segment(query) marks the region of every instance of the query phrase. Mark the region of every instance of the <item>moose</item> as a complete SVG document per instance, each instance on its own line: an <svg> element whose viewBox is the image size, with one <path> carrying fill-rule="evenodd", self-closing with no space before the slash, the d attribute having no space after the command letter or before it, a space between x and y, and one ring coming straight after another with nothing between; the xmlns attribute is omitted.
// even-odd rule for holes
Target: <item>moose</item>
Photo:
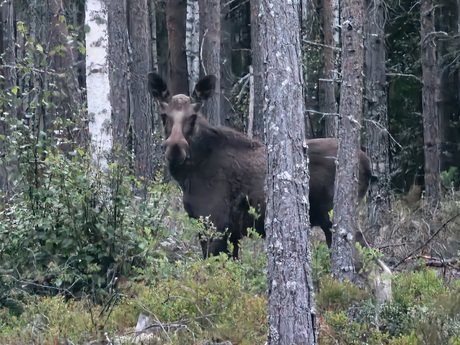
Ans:
<svg viewBox="0 0 460 345"><path fill-rule="evenodd" d="M219 234L210 238L200 237L204 258L224 252L229 255L227 241L233 244L233 257L237 258L239 241L242 237L247 235L247 228L252 227L264 237L264 224L265 202L264 184L266 165L264 144L229 128L212 126L199 112L204 101L214 94L216 78L210 74L198 81L191 97L181 94L170 96L166 82L157 74L151 71L148 75L148 88L153 97L158 100L165 137L163 144L165 155L171 176L177 181L183 191L183 206L191 218L209 217ZM330 138L307 139L310 177L309 187L310 221L312 226L320 226L325 234L327 244L330 248L332 242L331 223L328 212L333 208L334 185L336 168L337 140ZM364 197L372 177L369 160L364 151L359 152L359 199ZM254 212L250 212L251 206L258 211L258 217L254 217Z"/></svg>

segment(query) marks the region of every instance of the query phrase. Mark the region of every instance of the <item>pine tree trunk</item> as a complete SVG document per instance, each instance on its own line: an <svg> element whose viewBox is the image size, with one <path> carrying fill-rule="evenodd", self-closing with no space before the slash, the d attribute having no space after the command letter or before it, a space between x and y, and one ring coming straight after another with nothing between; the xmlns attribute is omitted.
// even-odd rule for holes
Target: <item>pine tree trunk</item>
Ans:
<svg viewBox="0 0 460 345"><path fill-rule="evenodd" d="M157 22L156 18L157 14L157 8L156 1L148 1L149 21L150 29L149 34L150 32L150 45L151 53L150 57L151 65L150 69L154 71L158 72L158 61L157 38Z"/></svg>
<svg viewBox="0 0 460 345"><path fill-rule="evenodd" d="M185 0L168 0L166 3L166 17L168 36L168 51L169 79L168 86L169 84L171 94L188 94L189 90L188 80L187 61L185 46L186 9L187 1Z"/></svg>
<svg viewBox="0 0 460 345"><path fill-rule="evenodd" d="M216 93L208 100L204 106L203 112L211 124L216 125L221 125L220 102L220 98L221 94L220 89L220 10L220 0L199 0L200 14L200 31L201 53L203 72L204 75L215 75L217 79L216 82Z"/></svg>
<svg viewBox="0 0 460 345"><path fill-rule="evenodd" d="M439 118L436 100L438 96L436 62L436 54L434 16L435 15L432 0L421 0L421 54L423 81L422 96L423 125L424 129L425 183L425 191L426 199L430 208L438 205L441 195L440 168Z"/></svg>
<svg viewBox="0 0 460 345"><path fill-rule="evenodd" d="M126 70L121 66L130 66L129 55L127 17L127 7L126 0L113 0L108 2L108 55L108 64L110 83L110 100L113 114L112 115L113 137L114 147L116 152L124 152L124 150L132 150L131 136L129 134L129 97L128 92L129 78Z"/></svg>
<svg viewBox="0 0 460 345"><path fill-rule="evenodd" d="M331 257L331 266L333 274L337 279L353 281L355 273L353 258L353 249L355 245L355 234L358 228L357 224L358 214L358 175L363 86L362 76L363 72L363 39L362 35L363 23L363 4L361 0L344 0L341 4L342 44L342 78L340 104L340 115L338 133L339 142L338 155L338 164L335 183L333 219L334 227Z"/></svg>
<svg viewBox="0 0 460 345"><path fill-rule="evenodd" d="M250 8L251 16L250 18L251 22L251 44L252 58L253 72L254 90L253 105L254 103L253 112L253 122L252 133L254 137L263 140L264 138L264 115L263 106L264 102L263 95L263 82L262 75L265 69L264 63L262 59L261 40L261 31L260 22L261 18L259 16L263 15L264 11L260 9L260 0L250 0L251 10Z"/></svg>
<svg viewBox="0 0 460 345"><path fill-rule="evenodd" d="M134 165L135 177L143 177L145 181L152 181L156 173L156 167L154 166L156 148L159 143L155 143L155 138L151 135L154 131L153 122L154 112L153 102L147 89L146 76L150 69L150 48L148 44L145 44L145 37L149 37L148 5L146 0L139 0L135 1L128 1L128 27L130 47L130 57L129 108L130 112L129 116L132 126L133 145L135 158Z"/></svg>
<svg viewBox="0 0 460 345"><path fill-rule="evenodd" d="M4 102L3 106L3 113L0 115L5 119L0 119L0 153L2 153L9 133L7 120L16 118L16 111L17 101L16 96L13 90L17 83L17 78L15 48L14 6L12 0L3 1L1 8L2 12L2 26L1 47L0 54L4 54L0 57L0 61L3 66L1 70L2 78L3 90L6 91L9 98L9 102ZM10 189L8 168L12 168L1 160L0 161L0 201L3 193L7 194Z"/></svg>
<svg viewBox="0 0 460 345"><path fill-rule="evenodd" d="M322 90L323 100L320 100L320 111L327 114L325 117L325 137L337 137L338 123L338 117L335 115L331 115L337 113L337 105L335 92L337 80L338 66L338 62L336 56L336 49L338 49L339 43L338 27L339 23L338 4L338 0L324 0L323 15L323 22L324 44L327 46L323 49L324 65L323 77L319 82L319 86Z"/></svg>
<svg viewBox="0 0 460 345"><path fill-rule="evenodd" d="M384 43L385 9L382 0L366 0L365 5L365 55L365 99L364 110L366 133L366 143L367 153L371 160L373 173L378 176L378 182L371 185L367 200L368 208L368 218L372 236L368 238L375 238L384 223L390 207L390 179L389 146L386 81L386 72L385 68L386 56Z"/></svg>
<svg viewBox="0 0 460 345"><path fill-rule="evenodd" d="M265 224L267 239L268 301L269 299L268 315L269 329L268 344L316 344L315 315L312 283L310 235L308 209L308 174L303 153L304 129L300 32L299 1L285 2L275 2L264 0L260 2L258 17L259 21L261 58L265 63L265 68L262 74L263 95L266 120L265 127L267 150L267 206Z"/></svg>

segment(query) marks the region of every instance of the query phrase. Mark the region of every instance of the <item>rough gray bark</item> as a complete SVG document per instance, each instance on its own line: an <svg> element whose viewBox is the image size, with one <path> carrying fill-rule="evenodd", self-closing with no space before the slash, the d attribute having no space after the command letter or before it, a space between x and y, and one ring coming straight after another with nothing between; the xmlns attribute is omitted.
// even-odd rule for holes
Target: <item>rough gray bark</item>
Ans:
<svg viewBox="0 0 460 345"><path fill-rule="evenodd" d="M1 69L2 79L0 83L4 91L7 91L8 96L10 99L10 103L3 104L4 113L1 114L1 117L8 118L16 118L16 96L12 91L17 83L17 78L15 66L15 46L14 23L14 9L12 0L3 1L1 8L2 12L2 20L1 47L0 54L3 54L0 59L1 63L5 66ZM1 193L8 193L9 189L8 167L6 162L0 161L0 189ZM5 120L0 120L0 155L2 154L5 146L5 140L8 136L8 126Z"/></svg>
<svg viewBox="0 0 460 345"><path fill-rule="evenodd" d="M156 21L157 10L156 1L148 1L149 18L150 30L150 44L151 54L150 58L151 66L151 70L158 71L158 61L157 38L157 19Z"/></svg>
<svg viewBox="0 0 460 345"><path fill-rule="evenodd" d="M325 115L325 137L337 137L338 123L338 116L329 114L337 114L337 105L335 91L337 80L338 67L335 50L339 43L334 32L339 29L335 27L336 21L334 15L337 15L334 10L334 5L338 5L332 0L325 0L323 8L323 19L322 23L324 36L324 43L326 47L323 48L324 66L323 77L319 81L320 95L323 95L322 100L320 97L320 111L329 115Z"/></svg>
<svg viewBox="0 0 460 345"><path fill-rule="evenodd" d="M436 207L441 198L440 159L439 124L438 111L436 101L438 95L436 61L435 29L434 20L434 9L432 0L421 0L420 4L421 20L421 56L423 80L422 95L423 124L424 130L425 184L425 195L429 206Z"/></svg>
<svg viewBox="0 0 460 345"><path fill-rule="evenodd" d="M220 0L199 0L200 24L200 46L201 62L204 75L215 75L217 79L216 82L216 93L208 100L204 106L203 112L211 124L216 125L221 125L220 110L220 98L221 96L220 87L220 30L221 32L220 11L221 7Z"/></svg>
<svg viewBox="0 0 460 345"><path fill-rule="evenodd" d="M169 79L168 86L169 84L171 94L188 94L189 88L188 81L187 62L185 44L186 0L168 0L166 3L166 20L168 35L168 51Z"/></svg>
<svg viewBox="0 0 460 345"><path fill-rule="evenodd" d="M308 183L309 177L303 153L304 130L301 53L300 34L299 1L285 2L274 2L267 0L261 0L258 10L261 58L265 63L265 68L262 74L264 107L266 118L265 127L267 150L267 206L265 224L267 235L268 305L268 319L269 325L268 344L316 344L315 313L311 268L310 228L309 223Z"/></svg>
<svg viewBox="0 0 460 345"><path fill-rule="evenodd" d="M129 57L127 15L128 17L126 0L112 0L107 3L108 9L108 49L110 88L112 110L113 142L115 151L119 150L132 149L131 142L131 138L128 133L129 123L129 97L127 85L129 85L129 76L125 68L121 66L129 66Z"/></svg>
<svg viewBox="0 0 460 345"><path fill-rule="evenodd" d="M339 109L340 113L338 135L339 140L337 173L335 183L333 220L333 239L331 257L331 266L333 274L337 279L353 281L355 273L353 255L353 249L355 245L355 234L358 228L357 224L358 216L358 172L363 86L362 76L363 72L363 38L362 34L364 5L361 0L344 0L341 4L342 44L342 78L340 104Z"/></svg>
<svg viewBox="0 0 460 345"><path fill-rule="evenodd" d="M254 91L254 98L253 125L252 132L254 137L263 140L264 138L264 116L263 105L264 101L263 96L263 85L262 77L265 67L262 59L261 42L261 32L260 21L261 17L260 8L260 0L250 0L251 24L251 40L252 62L253 69Z"/></svg>
<svg viewBox="0 0 460 345"><path fill-rule="evenodd" d="M371 184L367 200L368 210L368 220L374 238L385 222L385 217L388 213L390 208L390 175L388 121L387 109L386 72L385 68L386 56L384 35L385 17L385 8L382 0L365 0L365 21L364 25L365 39L365 95L364 112L366 132L366 143L367 153L371 160L373 173L378 176L378 182Z"/></svg>
<svg viewBox="0 0 460 345"><path fill-rule="evenodd" d="M149 30L148 7L147 0L138 0L136 1L128 1L128 27L130 47L129 51L130 55L130 63L129 68L130 72L129 95L129 116L132 127L133 146L135 158L134 165L134 172L136 177L143 177L145 181L153 180L156 173L156 168L153 163L158 161L159 157L155 157L156 147L158 146L152 133L154 132L154 123L153 102L147 89L146 76L149 72L151 63L149 58L151 50L148 44L145 44L145 37L149 37Z"/></svg>

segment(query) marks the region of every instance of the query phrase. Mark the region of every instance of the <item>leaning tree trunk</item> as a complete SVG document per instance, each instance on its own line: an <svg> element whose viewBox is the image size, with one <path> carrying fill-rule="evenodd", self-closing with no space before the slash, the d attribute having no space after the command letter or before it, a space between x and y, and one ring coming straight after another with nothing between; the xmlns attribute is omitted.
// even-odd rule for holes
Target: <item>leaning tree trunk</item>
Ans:
<svg viewBox="0 0 460 345"><path fill-rule="evenodd" d="M390 175L388 122L387 107L386 74L385 65L386 59L384 31L385 23L385 7L382 0L366 0L364 31L365 35L365 99L364 110L366 133L366 143L367 153L371 160L373 173L378 176L378 182L371 185L367 201L368 207L368 217L371 233L375 237L384 223L390 207Z"/></svg>
<svg viewBox="0 0 460 345"><path fill-rule="evenodd" d="M361 0L344 0L341 4L342 44L342 79L340 105L339 133L338 163L335 184L333 222L334 226L331 260L332 272L337 279L353 281L355 274L353 257L354 239L358 228L357 224L358 214L358 190L360 138L363 86L363 39L362 35L363 21L363 4Z"/></svg>
<svg viewBox="0 0 460 345"><path fill-rule="evenodd" d="M186 0L168 0L166 3L166 17L168 36L168 46L169 54L168 58L169 72L169 85L171 94L188 94L189 90L186 53L185 46L186 11Z"/></svg>
<svg viewBox="0 0 460 345"><path fill-rule="evenodd" d="M435 14L434 8L432 0L421 0L421 6L420 10L421 14L421 54L423 81L422 96L422 104L424 135L425 179L425 192L428 208L434 208L438 205L441 195L440 162L439 123L439 119L436 102L438 91L437 84L435 32L434 18Z"/></svg>
<svg viewBox="0 0 460 345"><path fill-rule="evenodd" d="M200 24L200 37L201 47L200 51L202 60L203 74L208 75L212 74L216 76L216 91L212 97L205 103L203 112L211 124L216 125L221 125L220 106L220 98L221 94L220 89L220 30L221 32L220 23L220 0L199 0Z"/></svg>
<svg viewBox="0 0 460 345"><path fill-rule="evenodd" d="M325 137L337 137L338 126L337 105L335 92L337 80L338 68L337 52L339 49L339 4L338 0L324 0L322 25L323 23L324 43L325 47L323 48L324 66L323 77L319 82L319 87L322 88L323 99L320 100L320 111L325 114Z"/></svg>
<svg viewBox="0 0 460 345"><path fill-rule="evenodd" d="M267 235L268 305L268 317L269 327L268 344L316 344L315 316L311 264L311 252L309 233L308 172L303 154L304 130L301 54L300 34L299 1L290 2L261 0L258 15L259 20L261 60L265 62L265 69L262 74L264 107L266 118L265 127L267 150L267 206L265 224Z"/></svg>
<svg viewBox="0 0 460 345"><path fill-rule="evenodd" d="M262 42L260 22L261 18L259 17L261 9L260 8L260 0L250 0L251 9L250 7L251 17L250 16L251 25L251 45L253 73L253 79L254 89L253 95L252 124L252 135L256 138L263 140L264 138L264 115L263 106L264 102L263 95L264 86L262 76L263 72L264 74L265 66L262 57L262 50L261 46Z"/></svg>

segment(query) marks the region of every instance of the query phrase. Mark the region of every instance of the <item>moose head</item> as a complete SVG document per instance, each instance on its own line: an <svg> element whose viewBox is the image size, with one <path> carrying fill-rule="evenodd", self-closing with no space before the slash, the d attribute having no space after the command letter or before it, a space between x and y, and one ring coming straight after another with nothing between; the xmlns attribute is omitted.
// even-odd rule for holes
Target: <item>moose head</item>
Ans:
<svg viewBox="0 0 460 345"><path fill-rule="evenodd" d="M216 77L211 74L199 80L191 97L183 94L178 94L171 97L166 82L157 74L151 71L148 75L148 88L153 97L159 101L160 110L160 114L164 129L165 139L163 146L166 158L170 166L177 166L181 165L190 157L190 153L188 139L195 133L197 119L200 114L200 110L203 102L214 94L216 81Z"/></svg>

